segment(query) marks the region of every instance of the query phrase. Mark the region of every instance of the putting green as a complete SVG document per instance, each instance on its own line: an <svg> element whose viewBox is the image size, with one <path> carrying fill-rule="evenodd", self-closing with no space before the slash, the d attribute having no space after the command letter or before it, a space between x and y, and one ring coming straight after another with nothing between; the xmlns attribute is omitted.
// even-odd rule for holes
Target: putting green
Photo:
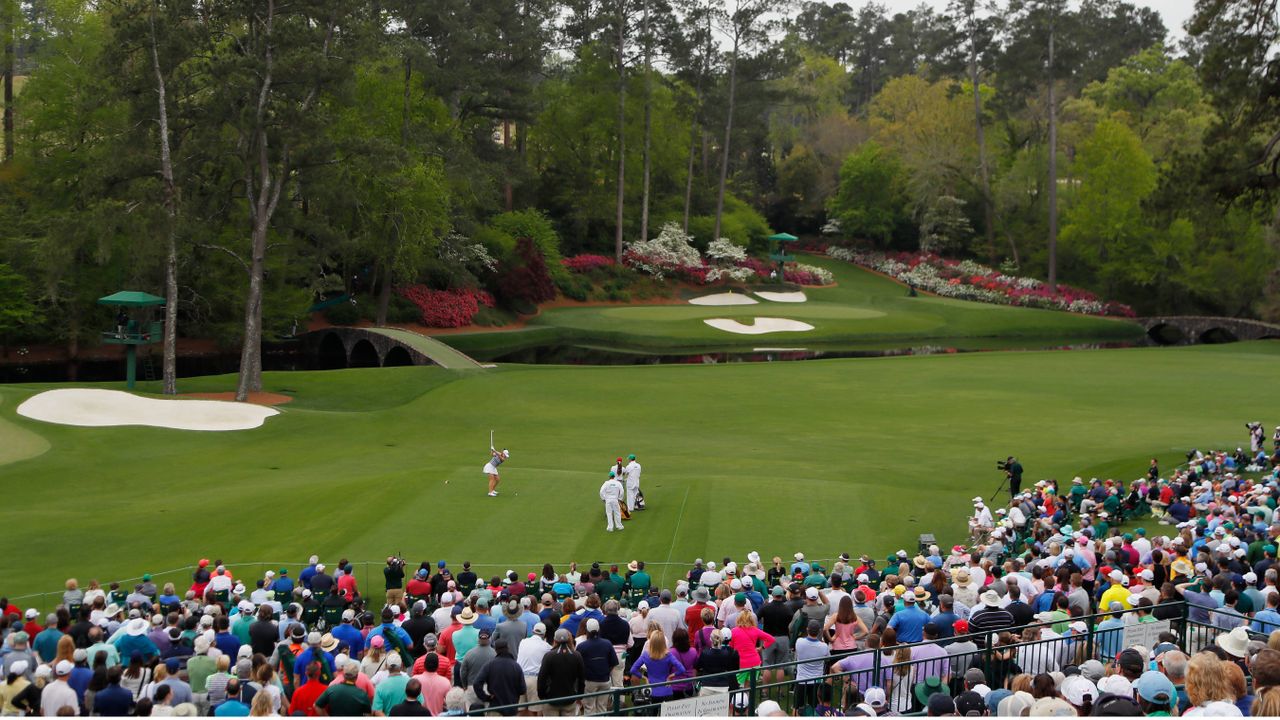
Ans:
<svg viewBox="0 0 1280 720"><path fill-rule="evenodd" d="M641 350L750 347L756 340L709 327L702 321L713 318L734 319L749 325L752 317L765 316L796 320L815 326L804 334L806 343L848 346L890 346L939 345L993 340L1026 341L1040 347L1083 341L1112 341L1141 339L1144 331L1137 324L1119 320L926 296L908 297L904 286L850 264L823 257L808 257L804 260L831 270L838 283L833 287L804 289L807 299L804 303L762 302L749 305L702 306L693 304L563 307L546 309L529 321L525 331L452 334L439 338L464 352L493 357L505 349L530 346L529 330L537 329L537 341L543 344L599 344Z"/></svg>
<svg viewBox="0 0 1280 720"><path fill-rule="evenodd" d="M1137 478L1152 455L1171 467L1188 446L1239 445L1245 419L1265 418L1274 403L1258 390L1275 378L1280 343L1075 352L1022 352L804 362L610 367L505 366L489 373L460 373L428 367L267 374L264 389L296 398L262 428L234 433L199 433L149 428L80 428L42 424L13 415L17 402L50 386L0 386L0 418L52 444L45 454L4 466L14 492L0 510L5 536L38 542L38 553L0 554L0 595L57 591L67 576L112 580L183 567L201 557L294 564L309 555L376 562L358 569L361 587L380 587L378 559L400 551L412 562L470 559L485 572L534 569L543 562L646 560L660 580L670 580L695 556L787 555L800 549L816 559L849 552L912 550L919 533L930 532L946 544L963 538L969 497L993 492L1000 479L993 460L1016 453L1033 479L1051 475L1063 478L1102 467ZM620 533L606 534L597 491L614 456L637 453L650 506ZM482 474L490 428L510 451L499 498L487 498ZM183 380L183 391L223 391L234 386L234 377ZM265 564L237 573L251 579ZM52 605L52 597L22 603Z"/></svg>

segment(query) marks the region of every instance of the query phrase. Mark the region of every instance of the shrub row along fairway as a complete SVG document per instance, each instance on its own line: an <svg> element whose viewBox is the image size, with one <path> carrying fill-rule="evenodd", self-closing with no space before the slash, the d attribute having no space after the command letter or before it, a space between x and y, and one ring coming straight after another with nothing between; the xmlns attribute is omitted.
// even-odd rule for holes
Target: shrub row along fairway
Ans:
<svg viewBox="0 0 1280 720"><path fill-rule="evenodd" d="M1053 474L1063 479L1091 466L1131 459L1127 480L1140 475L1152 454L1168 469L1190 445L1239 445L1245 420L1274 419L1275 399L1265 390L1275 379L1280 343L1077 352L1026 352L714 366L555 367L509 366L486 373L453 373L433 367L268 374L266 390L296 397L260 430L205 434L150 428L75 428L33 422L13 414L21 400L50 386L0 386L0 447L9 443L16 427L49 441L48 453L3 465L7 500L0 515L11 550L0 556L0 592L12 595L59 589L66 576L106 580L188 565L204 555L232 562L298 560L317 552L325 559L376 560L398 550L413 562L443 558L527 569L546 560L688 562L696 556L805 553L828 558L839 552L911 550L922 531L949 543L962 539L970 497L995 490L994 459L1013 453L1022 458L1031 480ZM607 534L597 491L614 456L632 451L640 457L649 507L619 533ZM502 497L487 498L482 474L490 427L513 456L503 467ZM234 377L184 380L185 391L229 390Z"/></svg>
<svg viewBox="0 0 1280 720"><path fill-rule="evenodd" d="M551 308L532 318L524 331L444 335L439 338L466 352L490 353L528 338L528 343L585 342L638 349L659 349L760 346L762 339L788 346L895 344L972 344L988 340L1043 340L1046 346L1078 340L1130 340L1142 337L1143 330L1133 322L1053 311L1003 306L929 296L907 297L906 289L898 283L848 263L817 256L805 256L804 261L832 270L838 284L827 288L805 288L807 303L784 303L761 300L758 304L729 306L667 305L629 305ZM815 326L812 331L747 337L712 328L702 321L713 318L729 318L748 324L757 316L793 319ZM718 292L708 287L705 294Z"/></svg>

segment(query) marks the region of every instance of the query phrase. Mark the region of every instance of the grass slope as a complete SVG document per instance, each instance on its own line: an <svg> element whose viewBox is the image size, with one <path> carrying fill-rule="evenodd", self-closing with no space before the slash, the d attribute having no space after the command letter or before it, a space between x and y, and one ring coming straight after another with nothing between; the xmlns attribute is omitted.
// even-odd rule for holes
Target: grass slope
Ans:
<svg viewBox="0 0 1280 720"><path fill-rule="evenodd" d="M768 346L893 345L942 342L972 345L987 340L1042 340L1048 344L1079 339L1120 340L1141 338L1143 330L1134 323L1053 311L1002 306L934 297L907 297L904 287L893 281L849 264L822 257L806 257L804 261L825 267L835 273L837 286L807 290L808 303L778 303L761 300L757 305L717 307L687 305L562 307L547 309L529 321L526 331L446 335L439 338L465 352L481 353L503 347L519 347L542 343L596 343L640 349L721 348ZM734 334L709 327L702 321L711 318L733 318L749 324L754 316L795 319L814 325L814 331L750 336Z"/></svg>
<svg viewBox="0 0 1280 720"><path fill-rule="evenodd" d="M828 558L839 552L910 550L920 532L934 532L945 543L961 539L970 496L993 492L999 480L992 461L1013 452L1022 458L1030 478L1069 475L1106 464L1138 477L1153 454L1170 466L1189 445L1238 443L1244 419L1265 418L1273 403L1256 389L1274 379L1280 342L1175 349L1002 353L789 363L591 368L507 366L484 374L421 368L268 374L266 389L297 397L260 430L203 434L150 428L74 428L31 422L13 412L38 386L0 386L0 447L9 442L16 427L39 434L53 446L44 455L3 466L10 499L0 510L6 537L30 542L30 551L0 554L0 595L57 590L67 575L105 580L187 566L199 557L294 562L311 554L374 561L398 550L411 560L471 559L491 572L551 562L646 559L662 579L696 556L805 553ZM620 533L605 534L597 489L615 454L638 453L651 508ZM491 427L512 453L499 499L486 498L481 471ZM186 380L184 390L229 390L234 377ZM377 564L360 571L365 588L379 578Z"/></svg>

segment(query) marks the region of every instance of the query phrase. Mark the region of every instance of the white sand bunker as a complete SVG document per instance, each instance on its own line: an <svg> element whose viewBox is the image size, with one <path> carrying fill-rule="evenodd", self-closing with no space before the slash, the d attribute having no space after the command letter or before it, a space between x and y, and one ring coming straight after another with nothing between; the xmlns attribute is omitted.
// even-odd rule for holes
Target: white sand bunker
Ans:
<svg viewBox="0 0 1280 720"><path fill-rule="evenodd" d="M245 430L260 427L266 419L280 412L272 408L242 403L206 400L172 400L147 398L120 391L97 389L61 389L44 392L29 398L17 408L17 413L32 419L59 424L90 427L137 425L186 430L213 431Z"/></svg>
<svg viewBox="0 0 1280 720"><path fill-rule="evenodd" d="M744 324L736 320L722 318L706 319L705 323L714 328L732 333L750 335L758 335L777 332L802 332L814 330L813 326L803 322L781 318L755 317L752 325Z"/></svg>
<svg viewBox="0 0 1280 720"><path fill-rule="evenodd" d="M755 293L760 297L773 302L790 303L802 303L807 301L807 297L804 292L800 291L792 292L780 292L760 291Z"/></svg>
<svg viewBox="0 0 1280 720"><path fill-rule="evenodd" d="M758 304L758 301L745 294L727 292L695 298L689 300L690 304L705 306L724 306L747 305Z"/></svg>

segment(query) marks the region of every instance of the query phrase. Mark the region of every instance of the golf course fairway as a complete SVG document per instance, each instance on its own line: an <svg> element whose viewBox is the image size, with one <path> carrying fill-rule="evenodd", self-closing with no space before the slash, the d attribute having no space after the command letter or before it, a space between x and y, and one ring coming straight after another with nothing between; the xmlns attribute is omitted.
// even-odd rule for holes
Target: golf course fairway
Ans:
<svg viewBox="0 0 1280 720"><path fill-rule="evenodd" d="M696 557L805 554L828 559L841 552L914 550L919 533L931 532L947 545L962 539L971 496L992 494L1000 480L993 461L1012 453L1023 459L1028 479L1108 473L1129 480L1142 474L1151 455L1171 469L1189 446L1238 446L1246 420L1266 419L1275 402L1262 389L1274 380L1280 342L1175 348L986 354L719 365L606 367L506 366L480 374L421 367L267 374L265 389L295 398L259 429L214 433L139 427L83 428L35 422L13 412L26 397L56 386L0 385L0 446L32 432L51 444L48 452L1 466L11 498L0 511L6 537L25 546L0 556L1 590L13 597L60 590L65 578L128 579L149 571L184 587L185 569L202 556L243 564L237 575L251 579L271 565L296 564L311 554L356 561L361 587L381 589L381 559L400 551L410 562L469 559L487 573L569 562L646 560L658 579L671 578ZM615 456L637 453L649 506L620 533L606 534L597 490ZM498 498L487 498L481 467L487 457L489 429L510 452ZM230 390L233 376L184 379L184 392Z"/></svg>

